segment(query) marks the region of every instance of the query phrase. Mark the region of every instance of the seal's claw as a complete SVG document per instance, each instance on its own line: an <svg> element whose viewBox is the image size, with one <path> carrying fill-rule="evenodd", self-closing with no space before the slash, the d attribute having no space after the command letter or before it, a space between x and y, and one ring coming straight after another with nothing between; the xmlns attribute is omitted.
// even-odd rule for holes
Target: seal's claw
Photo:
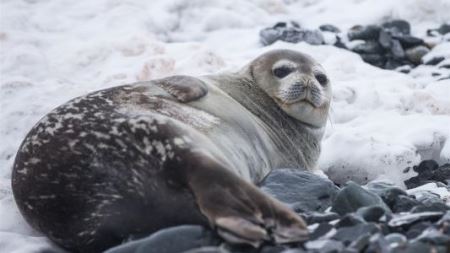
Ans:
<svg viewBox="0 0 450 253"><path fill-rule="evenodd" d="M266 241L270 239L269 235L268 235L266 230L260 226L240 217L222 217L215 220L219 235L223 237L227 241L231 243L240 244L249 244L255 247L259 247L262 241Z"/></svg>

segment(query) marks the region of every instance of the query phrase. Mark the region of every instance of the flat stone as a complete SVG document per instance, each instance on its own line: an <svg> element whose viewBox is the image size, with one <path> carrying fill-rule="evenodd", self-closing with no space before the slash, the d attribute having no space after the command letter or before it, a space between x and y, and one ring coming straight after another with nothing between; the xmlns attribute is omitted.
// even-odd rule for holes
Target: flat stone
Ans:
<svg viewBox="0 0 450 253"><path fill-rule="evenodd" d="M380 231L378 227L375 224L371 223L366 223L364 224L359 224L351 227L347 227L339 228L334 236L331 238L342 242L347 246L352 242L363 236L371 235L376 233Z"/></svg>
<svg viewBox="0 0 450 253"><path fill-rule="evenodd" d="M345 227L349 227L364 223L366 223L364 219L358 215L354 213L349 213L345 215L336 223L335 228Z"/></svg>
<svg viewBox="0 0 450 253"><path fill-rule="evenodd" d="M337 195L332 205L331 211L335 212L341 215L358 210L360 207L369 206L379 206L383 208L387 213L391 213L391 210L389 208L378 195L367 190L355 183L350 181Z"/></svg>
<svg viewBox="0 0 450 253"><path fill-rule="evenodd" d="M320 211L322 212L329 207L337 194L339 189L333 182L326 178L321 177L310 172L299 170L301 169L275 169L265 178L261 184L261 190L281 201L291 206L296 212L315 211Z"/></svg>
<svg viewBox="0 0 450 253"><path fill-rule="evenodd" d="M314 213L302 214L302 216L307 224L311 224L328 222L334 220L338 219L341 217L336 213L332 212L326 213L312 212Z"/></svg>
<svg viewBox="0 0 450 253"><path fill-rule="evenodd" d="M319 26L319 30L328 32L339 33L341 32L339 28L331 24L326 24Z"/></svg>
<svg viewBox="0 0 450 253"><path fill-rule="evenodd" d="M382 54L384 51L383 47L377 42L375 41L367 41L367 42L360 44L357 45L351 50L357 53L364 54Z"/></svg>
<svg viewBox="0 0 450 253"><path fill-rule="evenodd" d="M388 225L392 227L404 226L405 225L410 225L416 222L421 221L433 221L437 220L442 217L444 213L442 212L421 212L423 213L403 214L395 216L389 221Z"/></svg>
<svg viewBox="0 0 450 253"><path fill-rule="evenodd" d="M407 238L403 235L399 233L392 233L385 236L385 238L386 242L392 247L401 246L406 244L407 242Z"/></svg>
<svg viewBox="0 0 450 253"><path fill-rule="evenodd" d="M437 252L436 250L435 252L435 247L421 242L414 241L407 244L403 247L397 247L391 250L393 251L390 252L395 253L428 253Z"/></svg>
<svg viewBox="0 0 450 253"><path fill-rule="evenodd" d="M217 245L220 240L212 234L212 232L201 226L191 225L185 225L163 229L145 238L129 242L110 249L104 253L143 253L147 252L170 253L177 253L205 246L212 246Z"/></svg>
<svg viewBox="0 0 450 253"><path fill-rule="evenodd" d="M383 55L379 54L360 54L360 55L363 60L364 61L370 64L377 66L381 68L385 65L386 59L387 58Z"/></svg>
<svg viewBox="0 0 450 253"><path fill-rule="evenodd" d="M429 51L431 50L426 47L421 45L419 46L413 47L405 51L406 57L408 60L415 64L420 64L423 56L430 52Z"/></svg>
<svg viewBox="0 0 450 253"><path fill-rule="evenodd" d="M309 240L312 241L317 239L327 234L335 228L331 225L327 223L320 223L318 227L311 232L309 236Z"/></svg>
<svg viewBox="0 0 450 253"><path fill-rule="evenodd" d="M231 253L222 247L202 247L200 248L193 249L186 251L182 252L184 253Z"/></svg>
<svg viewBox="0 0 450 253"><path fill-rule="evenodd" d="M400 42L399 41L394 39L393 41L392 39L391 49L391 53L395 60L396 59L402 59L404 58L406 54Z"/></svg>
<svg viewBox="0 0 450 253"><path fill-rule="evenodd" d="M421 45L424 45L424 40L421 39L410 35L399 35L397 36L393 36L393 38L398 40L401 44L404 49L409 49L409 48Z"/></svg>
<svg viewBox="0 0 450 253"><path fill-rule="evenodd" d="M343 250L344 249L344 245L341 241L331 240L326 239L324 240L310 241L306 243L305 242L305 247L310 250L318 250L322 253L330 253L339 252Z"/></svg>
<svg viewBox="0 0 450 253"><path fill-rule="evenodd" d="M385 213L385 209L379 206L370 206L368 207L364 207L360 208L357 210L357 214L361 216L365 221L370 222L378 222L380 219Z"/></svg>
<svg viewBox="0 0 450 253"><path fill-rule="evenodd" d="M409 196L403 195L399 195L391 207L392 211L396 213L401 212L408 212L413 208L417 206L421 205L421 203L415 199Z"/></svg>

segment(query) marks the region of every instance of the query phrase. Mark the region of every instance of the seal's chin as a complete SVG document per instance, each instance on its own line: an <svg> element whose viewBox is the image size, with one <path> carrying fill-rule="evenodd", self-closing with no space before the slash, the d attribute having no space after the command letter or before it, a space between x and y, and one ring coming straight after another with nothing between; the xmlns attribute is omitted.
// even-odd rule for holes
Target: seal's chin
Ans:
<svg viewBox="0 0 450 253"><path fill-rule="evenodd" d="M317 108L321 107L323 103L315 103L307 98L301 98L286 100L275 96L274 99L281 107L290 106L297 104L300 105L307 105Z"/></svg>
<svg viewBox="0 0 450 253"><path fill-rule="evenodd" d="M328 112L328 106L326 101L319 105L312 102L306 99L300 99L294 102L290 101L287 103L279 99L275 99L280 108L290 116L294 118L308 126L314 128L322 128L326 123L327 116Z"/></svg>

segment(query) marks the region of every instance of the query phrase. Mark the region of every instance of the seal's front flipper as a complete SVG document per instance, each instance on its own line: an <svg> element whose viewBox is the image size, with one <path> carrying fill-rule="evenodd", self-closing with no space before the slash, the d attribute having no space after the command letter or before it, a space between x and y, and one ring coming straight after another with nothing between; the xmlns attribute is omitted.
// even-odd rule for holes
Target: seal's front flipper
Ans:
<svg viewBox="0 0 450 253"><path fill-rule="evenodd" d="M172 76L154 81L155 84L163 89L168 93L173 96L179 101L185 103L193 101L198 99L206 95L208 91L208 89L205 83L199 79L188 76L178 75L176 76Z"/></svg>

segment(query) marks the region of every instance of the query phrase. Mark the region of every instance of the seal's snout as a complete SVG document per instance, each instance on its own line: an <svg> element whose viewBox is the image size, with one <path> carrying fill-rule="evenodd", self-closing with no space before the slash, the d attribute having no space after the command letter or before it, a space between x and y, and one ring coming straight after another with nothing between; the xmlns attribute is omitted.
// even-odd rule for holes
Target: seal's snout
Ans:
<svg viewBox="0 0 450 253"><path fill-rule="evenodd" d="M310 104L315 107L321 106L322 102L322 94L320 88L311 80L302 80L296 82L292 84L286 85L286 87L282 87L277 94L277 98L284 104L292 104L300 102L306 102Z"/></svg>

